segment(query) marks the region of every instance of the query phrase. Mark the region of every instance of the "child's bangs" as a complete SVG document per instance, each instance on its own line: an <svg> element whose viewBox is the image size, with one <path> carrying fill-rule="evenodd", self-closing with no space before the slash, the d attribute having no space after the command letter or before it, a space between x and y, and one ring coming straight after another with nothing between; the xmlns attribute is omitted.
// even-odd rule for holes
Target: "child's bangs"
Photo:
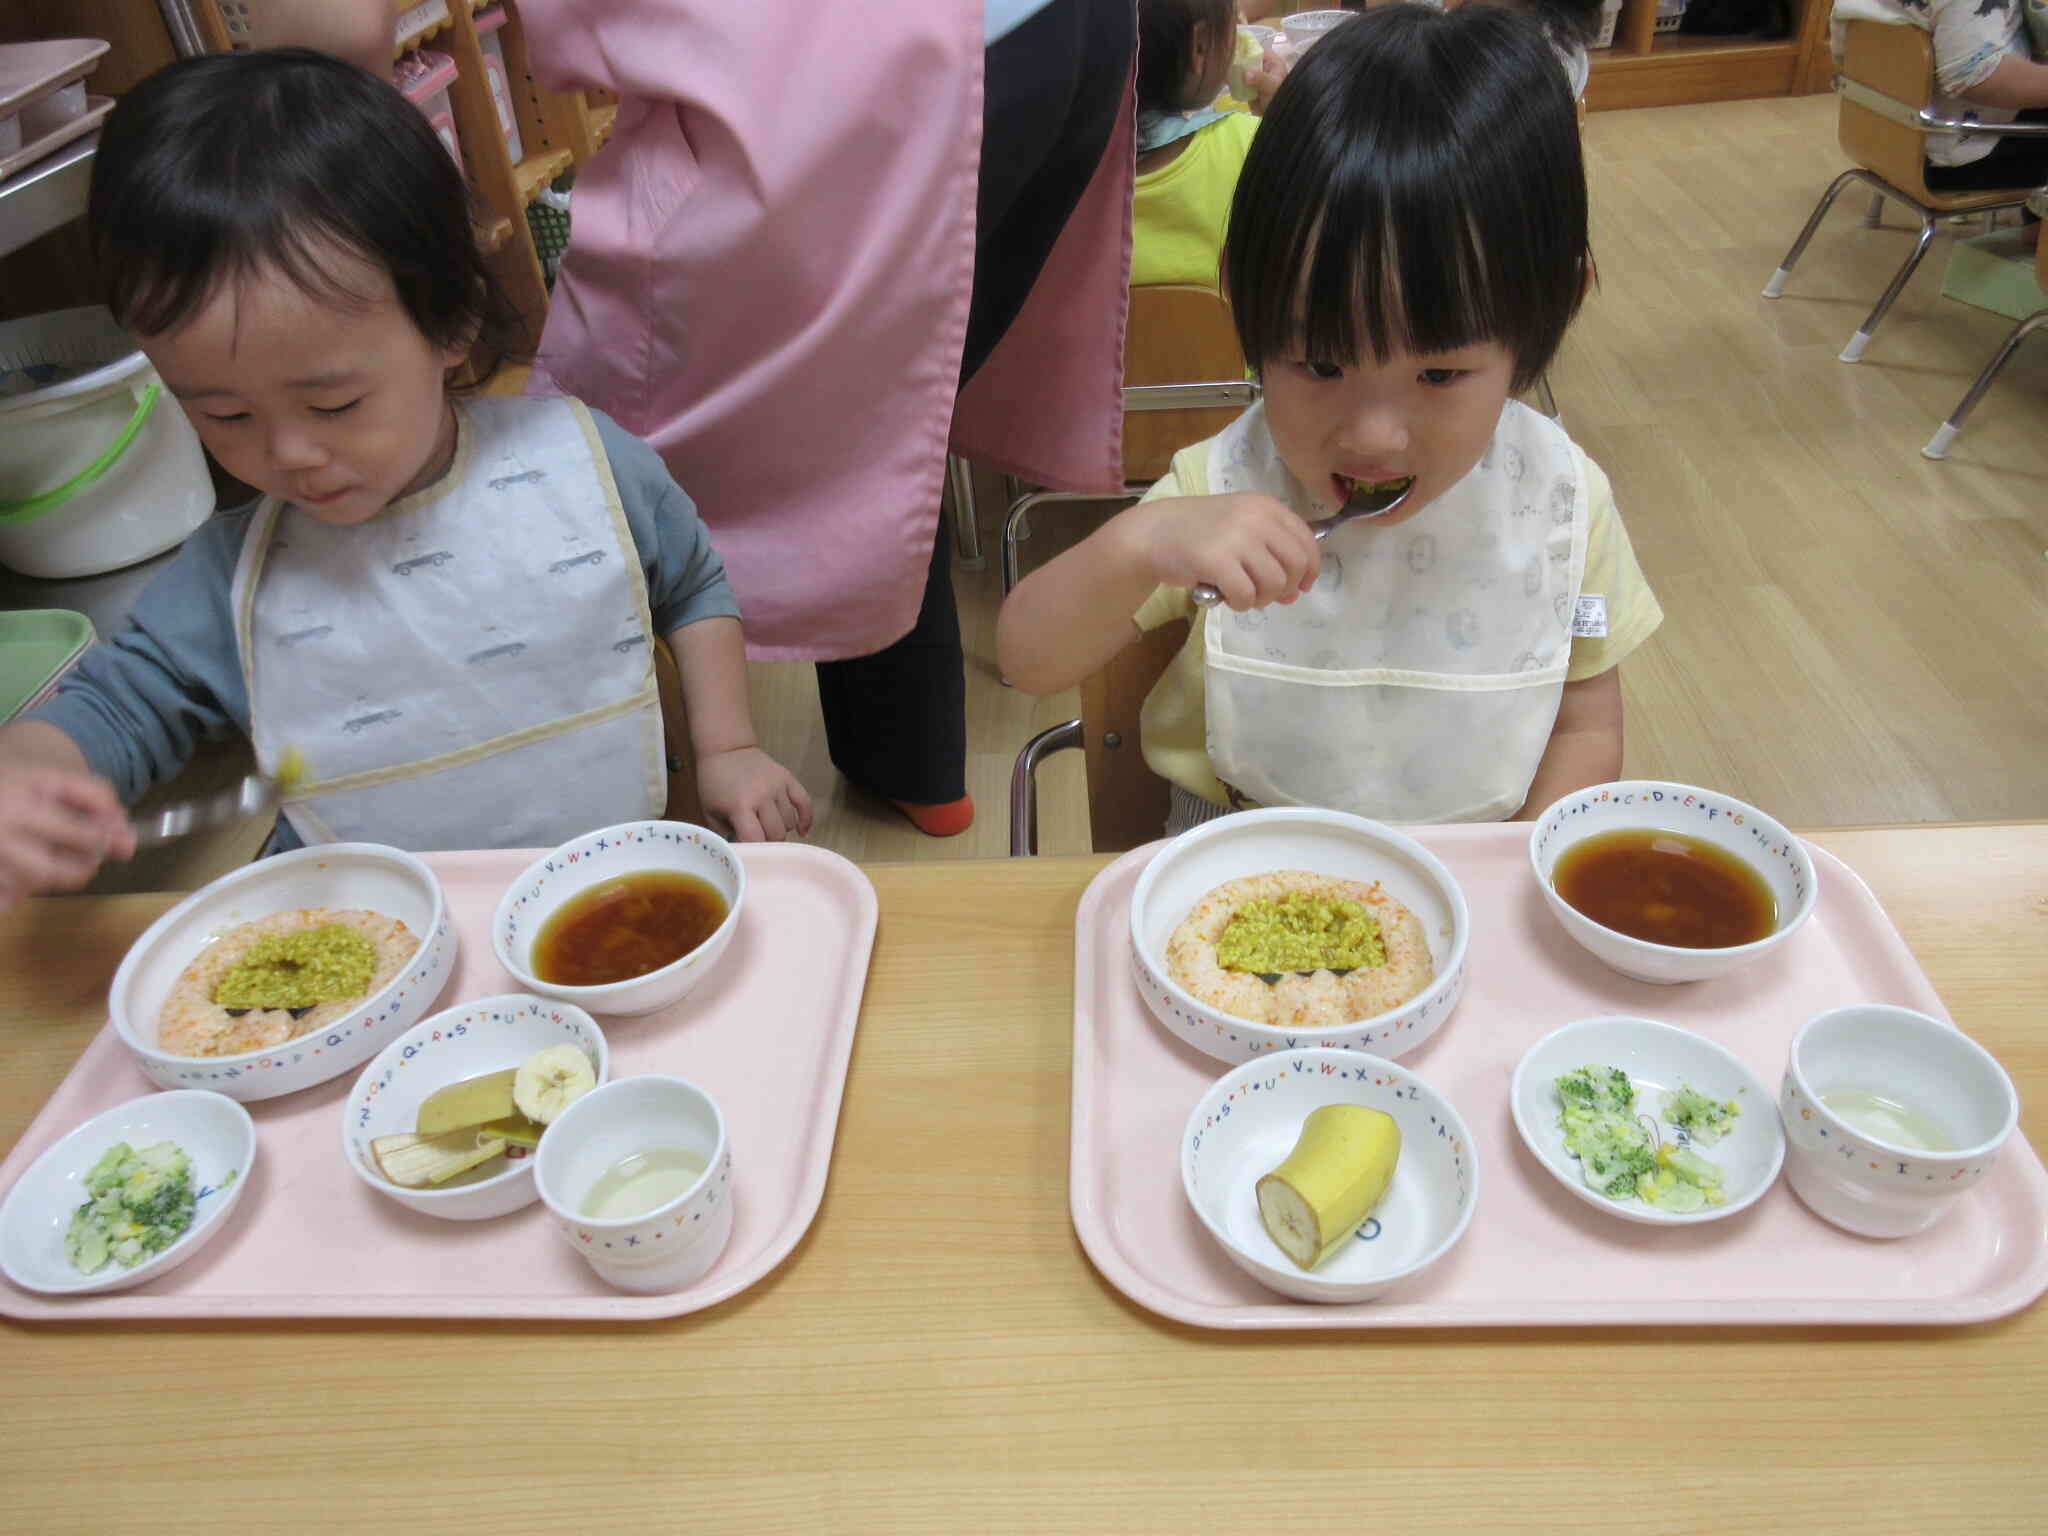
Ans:
<svg viewBox="0 0 2048 1536"><path fill-rule="evenodd" d="M1292 305L1282 355L1320 364L1350 367L1369 357L1382 365L1396 353L1429 356L1499 339L1504 324L1491 299L1501 288L1473 225L1431 198L1387 201L1369 214L1360 209L1323 210L1311 228L1311 239L1298 258L1306 264ZM1329 222L1358 234L1338 239L1313 238Z"/></svg>
<svg viewBox="0 0 2048 1536"><path fill-rule="evenodd" d="M272 273L317 303L350 313L369 309L377 296L363 286L365 278L376 270L374 254L353 247L340 232L297 221L240 221L231 225L195 220L190 229L169 231L153 247L128 245L106 276L104 288L109 309L122 327L144 337L183 327L223 293L231 292L250 278Z"/></svg>

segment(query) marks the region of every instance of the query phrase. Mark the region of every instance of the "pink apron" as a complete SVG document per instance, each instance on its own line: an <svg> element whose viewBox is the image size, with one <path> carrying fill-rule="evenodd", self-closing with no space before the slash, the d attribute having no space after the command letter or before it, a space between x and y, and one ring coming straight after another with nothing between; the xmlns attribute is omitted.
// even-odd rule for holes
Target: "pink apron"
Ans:
<svg viewBox="0 0 2048 1536"><path fill-rule="evenodd" d="M983 59L981 0L892 0L876 6L757 0L737 9L683 0L521 0L538 64L563 88L603 86L623 97L611 142L578 174L572 242L552 302L535 376L604 410L655 446L710 526L742 608L751 655L763 660L828 659L873 653L910 629L922 597L948 448L1059 489L1110 489L1121 485L1121 361L1133 156L1128 105L1102 164L1012 329L954 406L973 270Z"/></svg>

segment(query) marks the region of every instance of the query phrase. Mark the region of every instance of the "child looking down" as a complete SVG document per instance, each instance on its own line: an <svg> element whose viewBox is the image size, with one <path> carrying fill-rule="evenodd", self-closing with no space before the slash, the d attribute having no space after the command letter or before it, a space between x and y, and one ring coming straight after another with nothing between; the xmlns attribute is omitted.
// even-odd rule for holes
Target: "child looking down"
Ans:
<svg viewBox="0 0 2048 1536"><path fill-rule="evenodd" d="M1191 633L1141 713L1144 757L1175 788L1172 832L1242 804L1327 806L1406 824L1507 818L1620 772L1623 704L1615 666L1661 622L1602 474L1555 423L1509 398L1543 373L1580 302L1589 272L1585 186L1572 96L1547 42L1527 21L1490 8L1391 6L1344 23L1303 56L1276 93L1238 182L1224 259L1226 295L1264 398L1216 438L1182 451L1146 499L1022 582L1001 609L997 638L1003 675L1034 693L1071 687L1143 631L1188 618ZM1405 482L1407 497L1379 518L1349 522L1318 543L1308 520L1333 515L1356 484ZM1203 610L1192 598L1198 583L1220 588L1223 604Z"/></svg>
<svg viewBox="0 0 2048 1536"><path fill-rule="evenodd" d="M294 750L307 776L285 794L275 847L357 838L419 849L547 846L595 826L661 814L667 787L652 646L671 645L680 669L706 813L742 839L778 839L808 830L811 806L800 784L753 743L737 609L696 511L648 447L572 399L461 399L448 384L474 355L495 366L518 323L478 257L462 177L419 113L386 82L324 55L286 50L182 60L126 94L101 131L87 224L111 312L139 341L216 460L262 495L205 523L142 594L126 627L87 653L51 701L0 731L0 902L84 883L104 857L133 849L123 804L176 774L199 742L244 733L269 774Z"/></svg>

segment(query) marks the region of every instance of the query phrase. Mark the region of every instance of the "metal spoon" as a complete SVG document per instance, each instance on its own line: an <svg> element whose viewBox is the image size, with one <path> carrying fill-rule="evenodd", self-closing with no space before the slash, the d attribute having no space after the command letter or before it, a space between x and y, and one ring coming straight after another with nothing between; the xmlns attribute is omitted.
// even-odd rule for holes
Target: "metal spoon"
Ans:
<svg viewBox="0 0 2048 1536"><path fill-rule="evenodd" d="M280 800L277 781L259 774L251 774L230 788L205 797L173 803L134 821L137 849L153 847L200 831L275 809Z"/></svg>
<svg viewBox="0 0 2048 1536"><path fill-rule="evenodd" d="M1380 516L1399 506L1413 489L1414 477L1397 486L1360 487L1353 490L1340 510L1329 516L1308 521L1313 538L1320 542L1337 528L1352 520ZM1203 582L1192 589L1191 595L1197 606L1210 607L1221 601L1220 590Z"/></svg>

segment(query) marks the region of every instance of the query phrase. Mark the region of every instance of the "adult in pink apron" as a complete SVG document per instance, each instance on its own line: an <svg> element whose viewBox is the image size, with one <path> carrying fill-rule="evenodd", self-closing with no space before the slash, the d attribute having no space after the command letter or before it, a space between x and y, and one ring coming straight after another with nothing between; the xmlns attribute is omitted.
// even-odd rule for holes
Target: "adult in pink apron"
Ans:
<svg viewBox="0 0 2048 1536"><path fill-rule="evenodd" d="M656 446L714 531L756 658L820 660L820 690L834 761L852 782L895 801L927 807L964 797L964 679L939 500L948 450L1054 487L1104 490L1120 484L1122 323L1129 248L1131 0L1054 0L987 49L984 91L984 0L891 0L883 6L756 0L736 9L690 0L521 0L536 69L561 88L606 87L622 97L612 141L578 175L572 242L556 288L536 376L601 407Z"/></svg>

